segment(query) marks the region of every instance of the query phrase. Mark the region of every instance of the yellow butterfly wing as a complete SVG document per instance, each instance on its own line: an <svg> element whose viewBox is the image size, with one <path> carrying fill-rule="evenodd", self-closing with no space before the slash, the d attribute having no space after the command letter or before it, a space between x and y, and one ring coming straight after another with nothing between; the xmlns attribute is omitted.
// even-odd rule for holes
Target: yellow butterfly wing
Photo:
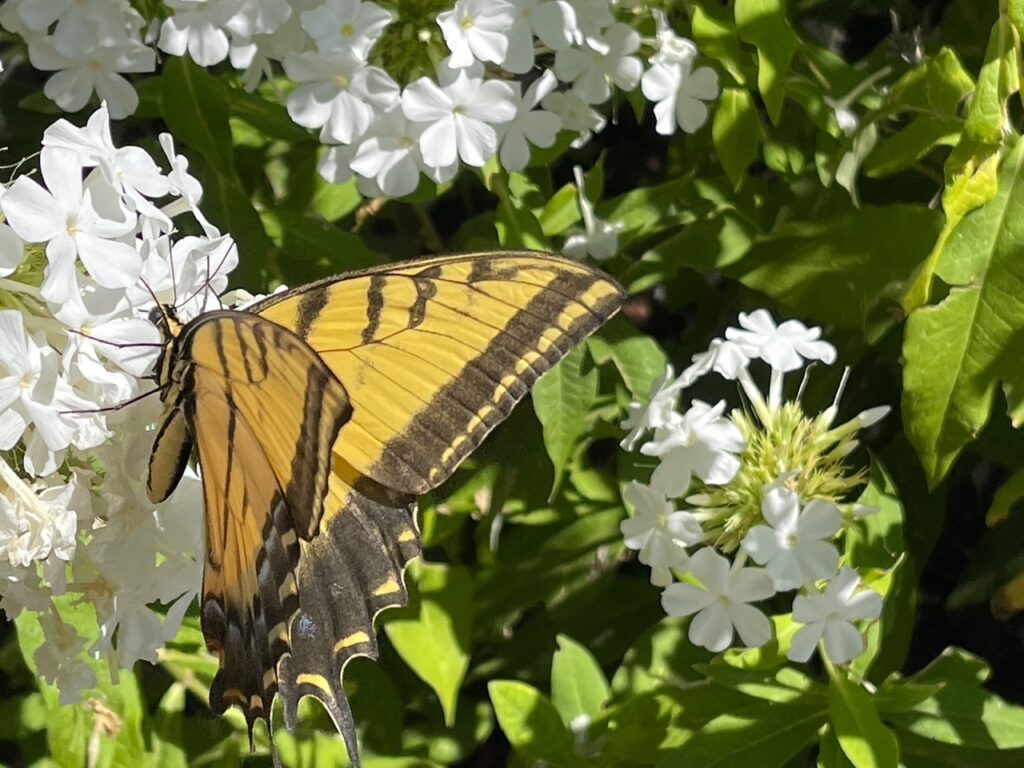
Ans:
<svg viewBox="0 0 1024 768"><path fill-rule="evenodd" d="M617 310L623 295L618 285L600 273L577 263L539 254L513 253L447 257L393 265L322 281L267 300L245 312L208 312L185 326L171 343L160 376L168 409L150 461L150 494L159 501L176 485L193 441L201 465L206 511L207 554L201 608L203 633L221 663L211 689L211 706L218 712L233 704L242 708L251 731L255 719L268 719L274 694L281 693L287 727L294 728L299 698L310 694L324 703L358 766L354 723L340 681L346 662L356 655L377 656L373 619L381 609L405 604L404 566L421 551L414 520L414 495L440 484L524 395L534 380Z"/></svg>
<svg viewBox="0 0 1024 768"><path fill-rule="evenodd" d="M617 310L624 296L621 287L601 272L573 261L528 251L460 255L395 264L336 279L322 281L264 301L252 310L292 330L311 346L346 388L353 408L353 417L343 425L333 448L336 455L357 471L392 489L418 495L440 485L527 392L535 380Z"/></svg>

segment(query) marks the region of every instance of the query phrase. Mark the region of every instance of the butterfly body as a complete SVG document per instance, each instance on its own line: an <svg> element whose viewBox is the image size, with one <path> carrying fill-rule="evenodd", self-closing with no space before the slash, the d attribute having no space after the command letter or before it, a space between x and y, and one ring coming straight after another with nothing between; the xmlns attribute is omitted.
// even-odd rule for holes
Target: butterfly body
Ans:
<svg viewBox="0 0 1024 768"><path fill-rule="evenodd" d="M201 468L206 515L206 562L201 600L201 624L208 646L221 660L209 697L215 712L237 704L250 724L269 717L274 695L281 695L286 726L294 728L298 699L310 694L323 702L358 765L353 720L340 682L344 667L353 656L377 656L373 619L382 609L407 603L403 569L421 550L415 522L415 497L441 484L526 393L537 378L619 308L622 289L601 273L577 263L534 253L489 253L437 258L391 265L335 277L269 297L245 311L209 311L183 325L169 312L159 318L166 345L156 370L165 409L150 461L149 493L158 502L172 492L194 450Z"/></svg>

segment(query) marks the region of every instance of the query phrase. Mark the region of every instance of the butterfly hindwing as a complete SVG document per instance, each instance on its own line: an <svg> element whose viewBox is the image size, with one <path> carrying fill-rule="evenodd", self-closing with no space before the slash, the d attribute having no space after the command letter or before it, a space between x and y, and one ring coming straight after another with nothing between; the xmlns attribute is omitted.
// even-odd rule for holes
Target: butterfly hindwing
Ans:
<svg viewBox="0 0 1024 768"><path fill-rule="evenodd" d="M623 295L620 287L601 273L579 263L540 254L512 252L448 257L391 265L338 279L324 281L264 301L252 310L297 331L345 385L353 407L353 417L342 427L334 449L348 464L385 486L416 495L439 485L524 396L534 381L619 308Z"/></svg>

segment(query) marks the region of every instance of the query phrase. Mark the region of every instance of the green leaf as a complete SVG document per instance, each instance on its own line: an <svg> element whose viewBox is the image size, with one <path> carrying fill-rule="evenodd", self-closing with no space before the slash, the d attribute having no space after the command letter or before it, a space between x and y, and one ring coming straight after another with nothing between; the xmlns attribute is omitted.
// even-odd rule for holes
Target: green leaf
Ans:
<svg viewBox="0 0 1024 768"><path fill-rule="evenodd" d="M866 207L836 217L782 224L768 235L758 238L742 260L726 270L749 287L767 294L790 310L821 323L855 330L872 339L892 325L891 304L898 298L902 283L927 254L939 229L941 218L937 213L922 206L895 204L885 207Z"/></svg>
<svg viewBox="0 0 1024 768"><path fill-rule="evenodd" d="M1007 100L1019 87L1019 76L1018 65L1020 42L1016 31L1008 18L1001 16L992 29L985 58L967 114L964 125L966 135L973 140L995 145L1000 142L1008 128Z"/></svg>
<svg viewBox="0 0 1024 768"><path fill-rule="evenodd" d="M903 526L903 507L896 495L896 489L890 476L878 460L872 462L868 483L858 500L859 504L875 508L875 512L862 518L846 530L846 551L851 566L859 570L870 568L886 569L894 566L904 549Z"/></svg>
<svg viewBox="0 0 1024 768"><path fill-rule="evenodd" d="M738 189L744 180L747 168L757 159L759 146L762 138L761 129L753 99L747 89L737 88L725 88L722 92L714 116L712 128L712 135L717 154L726 174L734 187Z"/></svg>
<svg viewBox="0 0 1024 768"><path fill-rule="evenodd" d="M607 348L607 358L612 361L632 395L642 399L648 398L654 381L664 375L668 361L665 353L655 339L638 331L635 327L621 316L616 316L603 327L599 336L591 337L594 359L600 363L605 361L595 351L603 345Z"/></svg>
<svg viewBox="0 0 1024 768"><path fill-rule="evenodd" d="M529 208L518 203L511 191L513 177L523 175L515 173L509 174L499 167L496 159L492 159L483 170L484 177L487 188L498 197L498 203L494 218L499 243L503 248L514 249L548 250L549 246L539 221Z"/></svg>
<svg viewBox="0 0 1024 768"><path fill-rule="evenodd" d="M696 682L705 679L695 669L696 665L709 663L712 654L704 649L691 643L687 638L689 619L666 617L640 637L630 648L612 679L612 689L617 696L639 693L655 689L669 682Z"/></svg>
<svg viewBox="0 0 1024 768"><path fill-rule="evenodd" d="M902 75L887 93L881 111L887 113L895 113L905 111L920 113L932 118L955 117L963 99L973 92L975 87L974 81L962 65L955 51L944 47L933 56L929 57Z"/></svg>
<svg viewBox="0 0 1024 768"><path fill-rule="evenodd" d="M1012 474L997 490L984 520L989 527L994 527L1004 522L1011 515L1011 510L1024 500L1024 466Z"/></svg>
<svg viewBox="0 0 1024 768"><path fill-rule="evenodd" d="M695 5L692 10L691 27L693 39L702 55L713 58L721 64L739 85L746 85L746 79L742 66L746 58L740 48L734 21L729 14L727 9L714 2L705 2Z"/></svg>
<svg viewBox="0 0 1024 768"><path fill-rule="evenodd" d="M933 685L938 684L942 686L938 692L909 709L887 713L887 719L896 727L935 742L981 750L1004 750L1024 748L1024 708L1012 705L981 687L988 675L987 667L979 660L962 651L950 648L938 659L910 679L916 684Z"/></svg>
<svg viewBox="0 0 1024 768"><path fill-rule="evenodd" d="M899 763L899 747L895 736L880 720L870 694L858 683L848 679L846 671L830 667L829 708L830 722L844 754L858 768L896 768Z"/></svg>
<svg viewBox="0 0 1024 768"><path fill-rule="evenodd" d="M220 80L192 62L188 57L172 57L166 59L163 70L162 110L164 120L176 139L199 151L207 163L221 176L234 177L231 133L228 119L229 114L225 90ZM238 235L236 230L230 229L233 234Z"/></svg>
<svg viewBox="0 0 1024 768"><path fill-rule="evenodd" d="M434 690L441 704L447 725L452 725L459 690L469 664L470 641L473 616L472 579L464 568L422 563L416 570L410 585L410 603L407 608L387 613L384 628L388 638L400 656L418 676Z"/></svg>
<svg viewBox="0 0 1024 768"><path fill-rule="evenodd" d="M315 216L299 214L282 208L271 211L265 211L262 216L265 230L286 257L280 260L281 277L287 285L299 285L331 274L368 267L382 263L382 259L370 251L359 237L336 227Z"/></svg>
<svg viewBox="0 0 1024 768"><path fill-rule="evenodd" d="M535 384L533 391L533 403L536 414L542 425L545 449L555 469L555 478L552 496L559 487L566 463L571 455L574 444L584 431L585 423L597 397L599 376L588 355L586 345L580 345L574 349Z"/></svg>
<svg viewBox="0 0 1024 768"><path fill-rule="evenodd" d="M539 218L543 234L547 237L552 237L561 235L580 222L581 214L578 204L577 191L575 184L566 184L553 194L541 211Z"/></svg>
<svg viewBox="0 0 1024 768"><path fill-rule="evenodd" d="M751 697L779 704L794 704L799 703L805 706L824 707L826 696L826 688L797 670L789 667L784 667L775 672L759 670L747 670L720 663L697 666L698 671L703 672L710 680Z"/></svg>
<svg viewBox="0 0 1024 768"><path fill-rule="evenodd" d="M916 117L907 127L893 135L881 139L876 145L863 164L864 173L871 178L880 178L900 172L914 165L938 146L954 146L961 135L962 123L956 119L938 119L930 117Z"/></svg>
<svg viewBox="0 0 1024 768"><path fill-rule="evenodd" d="M1021 408L1022 369L1017 365L1020 335L1024 329L1024 297L1019 289L1024 279L1024 262L1019 257L1024 237L1018 223L1024 219L1024 185L1020 176L1024 160L1024 142L1018 141L1003 161L998 176L998 193L988 202L964 217L946 242L938 263L938 274L954 288L939 305L917 309L909 318L903 347L905 363L902 408L904 424L932 487L945 476L956 457L988 420L999 382L1004 383L1011 413Z"/></svg>
<svg viewBox="0 0 1024 768"><path fill-rule="evenodd" d="M779 124L786 87L785 81L798 40L786 18L785 0L736 0L735 16L738 33L741 40L752 44L758 49L758 85L769 117L774 124Z"/></svg>
<svg viewBox="0 0 1024 768"><path fill-rule="evenodd" d="M538 690L524 683L504 680L492 680L488 685L488 691L502 732L516 751L533 760L543 760L558 766L570 766L579 762L572 750L572 737L563 725L557 710Z"/></svg>
<svg viewBox="0 0 1024 768"><path fill-rule="evenodd" d="M223 231L230 232L237 245L239 254L239 265L230 275L231 286L245 288L253 292L263 291L268 283L268 268L276 259L275 247L265 231L260 217L246 193L240 189L237 182L228 177L209 172L201 177L204 189L203 210L211 221Z"/></svg>
<svg viewBox="0 0 1024 768"><path fill-rule="evenodd" d="M152 726L152 736L154 764L166 768L189 768L188 756L184 748L185 739L184 728L184 712L186 696L186 688L180 683L173 683L161 699Z"/></svg>
<svg viewBox="0 0 1024 768"><path fill-rule="evenodd" d="M571 727L574 720L582 715L592 721L597 718L611 691L598 662L586 648L565 635L558 635L557 640L559 648L553 656L551 677L552 701L566 727Z"/></svg>
<svg viewBox="0 0 1024 768"><path fill-rule="evenodd" d="M911 710L928 699L933 697L944 688L944 683L922 684L913 683L897 677L886 681L878 690L873 699L876 710L883 715Z"/></svg>
<svg viewBox="0 0 1024 768"><path fill-rule="evenodd" d="M226 103L231 116L244 121L268 138L294 144L315 141L309 131L296 124L289 116L285 107L279 102L269 101L256 93L251 93L235 88L226 89Z"/></svg>
<svg viewBox="0 0 1024 768"><path fill-rule="evenodd" d="M746 706L734 708L706 722L688 742L658 763L658 768L726 768L730 766L757 766L761 768L783 767L817 738L817 731L825 721L825 710L784 705L763 701L758 701Z"/></svg>

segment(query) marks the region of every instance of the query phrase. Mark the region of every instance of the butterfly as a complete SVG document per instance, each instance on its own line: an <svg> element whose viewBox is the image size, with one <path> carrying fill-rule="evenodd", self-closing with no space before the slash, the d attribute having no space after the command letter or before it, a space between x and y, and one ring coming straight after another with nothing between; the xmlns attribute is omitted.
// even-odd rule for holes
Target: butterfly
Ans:
<svg viewBox="0 0 1024 768"><path fill-rule="evenodd" d="M378 657L373 620L383 609L407 604L404 570L421 548L415 517L416 497L440 485L528 391L535 380L617 311L624 297L621 287L605 274L577 262L533 252L488 252L397 263L334 277L271 296L242 311L210 310L183 324L166 305L153 312L165 340L155 371L165 409L149 462L148 491L153 502L163 501L177 485L193 452L200 466L205 507L205 563L199 617L207 646L220 660L210 691L210 707L220 714L233 704L245 714L251 744L255 721L263 720L270 735L272 699L280 696L286 728L294 730L299 699L311 695L323 704L346 743L352 764L359 766L353 717L341 683L345 665L355 656Z"/></svg>

